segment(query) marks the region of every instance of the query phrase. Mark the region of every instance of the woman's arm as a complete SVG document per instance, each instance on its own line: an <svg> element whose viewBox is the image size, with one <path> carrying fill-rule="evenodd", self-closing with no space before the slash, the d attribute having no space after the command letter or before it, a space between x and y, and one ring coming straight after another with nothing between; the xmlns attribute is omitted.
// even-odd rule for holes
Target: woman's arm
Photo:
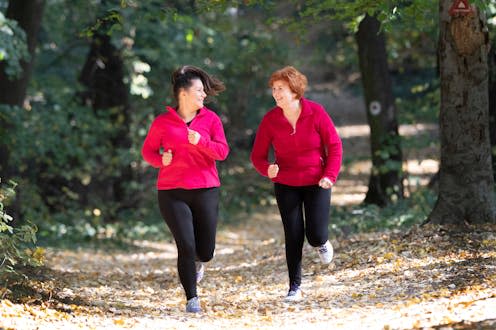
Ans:
<svg viewBox="0 0 496 330"><path fill-rule="evenodd" d="M222 123L219 117L215 116L213 119L210 131L210 136L201 136L199 140L198 145L204 147L208 155L212 158L216 160L225 160L229 152L229 147L227 143Z"/></svg>
<svg viewBox="0 0 496 330"><path fill-rule="evenodd" d="M319 118L319 129L322 142L324 145L326 150L324 171L322 177L323 178L327 177L332 183L336 182L342 163L342 155L343 153L341 140L333 123L332 120L326 111L322 108Z"/></svg>
<svg viewBox="0 0 496 330"><path fill-rule="evenodd" d="M156 121L154 121L151 126L145 139L142 147L141 152L143 159L153 167L156 168L160 168L162 165L162 157L160 154L160 144L161 140L158 127Z"/></svg>
<svg viewBox="0 0 496 330"><path fill-rule="evenodd" d="M265 116L258 128L250 157L252 163L257 171L262 175L268 177L268 169L270 165L268 161L268 156L271 144L271 138L269 132L268 122Z"/></svg>

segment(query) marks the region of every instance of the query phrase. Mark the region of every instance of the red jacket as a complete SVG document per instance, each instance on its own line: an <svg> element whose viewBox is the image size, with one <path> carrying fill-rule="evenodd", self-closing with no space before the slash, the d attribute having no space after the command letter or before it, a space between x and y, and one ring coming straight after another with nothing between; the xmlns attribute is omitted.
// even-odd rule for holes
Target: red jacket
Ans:
<svg viewBox="0 0 496 330"><path fill-rule="evenodd" d="M275 157L275 162L279 167L278 175L271 181L292 186L316 185L324 177L329 178L333 183L337 180L342 160L342 143L330 117L322 106L315 102L302 98L300 101L302 110L296 124L296 128L294 132L292 126L283 114L283 110L279 107L275 107L266 114L262 120L258 129L251 155L251 160L254 166L259 173L266 176L270 164L268 160L269 148L273 146Z"/></svg>
<svg viewBox="0 0 496 330"><path fill-rule="evenodd" d="M152 124L144 141L141 152L144 160L154 167L159 169L157 184L157 190L166 190L179 188L192 189L215 187L221 186L216 166L216 160L223 160L227 157L229 150L220 118L212 111L203 106L190 124L189 128L198 132L201 136L197 145L190 144L188 140L188 127L173 107L166 107L167 111L156 117ZM167 166L162 166L162 152L170 149L173 155L171 164Z"/></svg>

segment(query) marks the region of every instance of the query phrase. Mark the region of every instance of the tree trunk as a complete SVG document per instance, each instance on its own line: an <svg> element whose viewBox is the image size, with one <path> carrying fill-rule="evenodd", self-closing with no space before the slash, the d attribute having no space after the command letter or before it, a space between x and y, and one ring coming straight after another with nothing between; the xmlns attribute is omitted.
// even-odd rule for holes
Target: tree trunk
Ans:
<svg viewBox="0 0 496 330"><path fill-rule="evenodd" d="M403 198L402 167L402 155L399 136L396 110L392 90L392 84L388 66L385 38L383 32L379 33L380 23L375 17L367 15L360 23L356 38L358 45L358 52L367 112L367 118L370 129L372 168L368 190L364 202L384 206L398 199Z"/></svg>
<svg viewBox="0 0 496 330"><path fill-rule="evenodd" d="M31 74L37 40L37 35L41 25L42 16L44 5L44 0L10 0L6 13L7 18L17 21L19 25L26 33L28 50L30 55L30 60L21 62L23 71L21 77L16 79L10 80L5 71L5 63L0 62L0 104L4 104L12 106L22 106L25 98L28 84ZM12 171L9 170L9 150L8 141L9 131L11 127L7 118L0 116L0 178L6 179L12 176Z"/></svg>
<svg viewBox="0 0 496 330"><path fill-rule="evenodd" d="M493 177L496 181L496 36L492 39L492 44L488 58L489 66L489 123L490 135L491 151L493 171Z"/></svg>
<svg viewBox="0 0 496 330"><path fill-rule="evenodd" d="M88 55L79 79L87 89L81 96L84 103L91 105L97 117L100 109L111 113L110 120L114 123L118 123L118 129L110 140L116 154L123 149L129 149L132 143L130 136L131 107L129 103L128 88L124 82L125 74L124 65L120 51L112 45L110 36L104 33L95 33ZM90 193L98 194L106 200L115 202L119 207L116 212L121 208L131 207L135 199L126 192L126 186L132 181L133 173L130 164L123 164L116 169L120 175L116 177L99 177L95 174ZM115 214L107 216L106 220L115 220Z"/></svg>
<svg viewBox="0 0 496 330"><path fill-rule="evenodd" d="M440 0L440 25L439 48L441 91L440 125L441 153L439 191L438 199L427 221L436 224L450 224L457 225L495 222L494 178L492 170L489 132L488 79L488 61L489 40L484 16L478 12L464 16L450 17L448 11L453 2L452 0Z"/></svg>

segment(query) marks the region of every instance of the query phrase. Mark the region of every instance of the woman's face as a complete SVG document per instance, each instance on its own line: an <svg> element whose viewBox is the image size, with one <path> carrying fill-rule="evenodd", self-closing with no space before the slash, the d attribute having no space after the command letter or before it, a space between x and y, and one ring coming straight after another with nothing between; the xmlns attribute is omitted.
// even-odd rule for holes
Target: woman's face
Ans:
<svg viewBox="0 0 496 330"><path fill-rule="evenodd" d="M204 91L204 88L201 79L192 79L191 82L191 86L181 91L180 95L182 99L183 104L189 109L193 109L197 110L202 108L204 106L203 103L207 95Z"/></svg>
<svg viewBox="0 0 496 330"><path fill-rule="evenodd" d="M289 85L286 81L282 80L275 80L272 85L272 95L277 105L282 108L286 108L293 102L297 99L295 93L290 89Z"/></svg>

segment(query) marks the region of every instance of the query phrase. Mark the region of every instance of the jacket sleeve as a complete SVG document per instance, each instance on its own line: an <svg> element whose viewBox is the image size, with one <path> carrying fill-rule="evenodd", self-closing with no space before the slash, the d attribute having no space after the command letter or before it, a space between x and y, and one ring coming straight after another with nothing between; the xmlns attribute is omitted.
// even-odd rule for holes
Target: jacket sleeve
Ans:
<svg viewBox="0 0 496 330"><path fill-rule="evenodd" d="M215 116L212 121L211 126L210 132L210 136L201 136L198 144L202 147L208 156L215 160L224 160L227 158L229 151L229 147L227 143L222 123L219 117Z"/></svg>
<svg viewBox="0 0 496 330"><path fill-rule="evenodd" d="M321 137L322 142L324 145L326 153L325 156L325 165L323 175L322 177L326 177L330 179L334 183L335 183L339 174L342 162L342 155L343 153L341 140L333 123L332 120L326 111L322 107L322 111L320 112L319 129Z"/></svg>
<svg viewBox="0 0 496 330"><path fill-rule="evenodd" d="M157 126L156 119L152 124L144 141L141 151L142 156L145 161L155 168L160 168L162 165L162 157L160 153L160 146L161 142L160 131Z"/></svg>
<svg viewBox="0 0 496 330"><path fill-rule="evenodd" d="M269 164L268 160L268 156L271 144L271 138L269 132L268 120L264 117L258 128L250 157L252 163L256 170L262 175L267 177Z"/></svg>

